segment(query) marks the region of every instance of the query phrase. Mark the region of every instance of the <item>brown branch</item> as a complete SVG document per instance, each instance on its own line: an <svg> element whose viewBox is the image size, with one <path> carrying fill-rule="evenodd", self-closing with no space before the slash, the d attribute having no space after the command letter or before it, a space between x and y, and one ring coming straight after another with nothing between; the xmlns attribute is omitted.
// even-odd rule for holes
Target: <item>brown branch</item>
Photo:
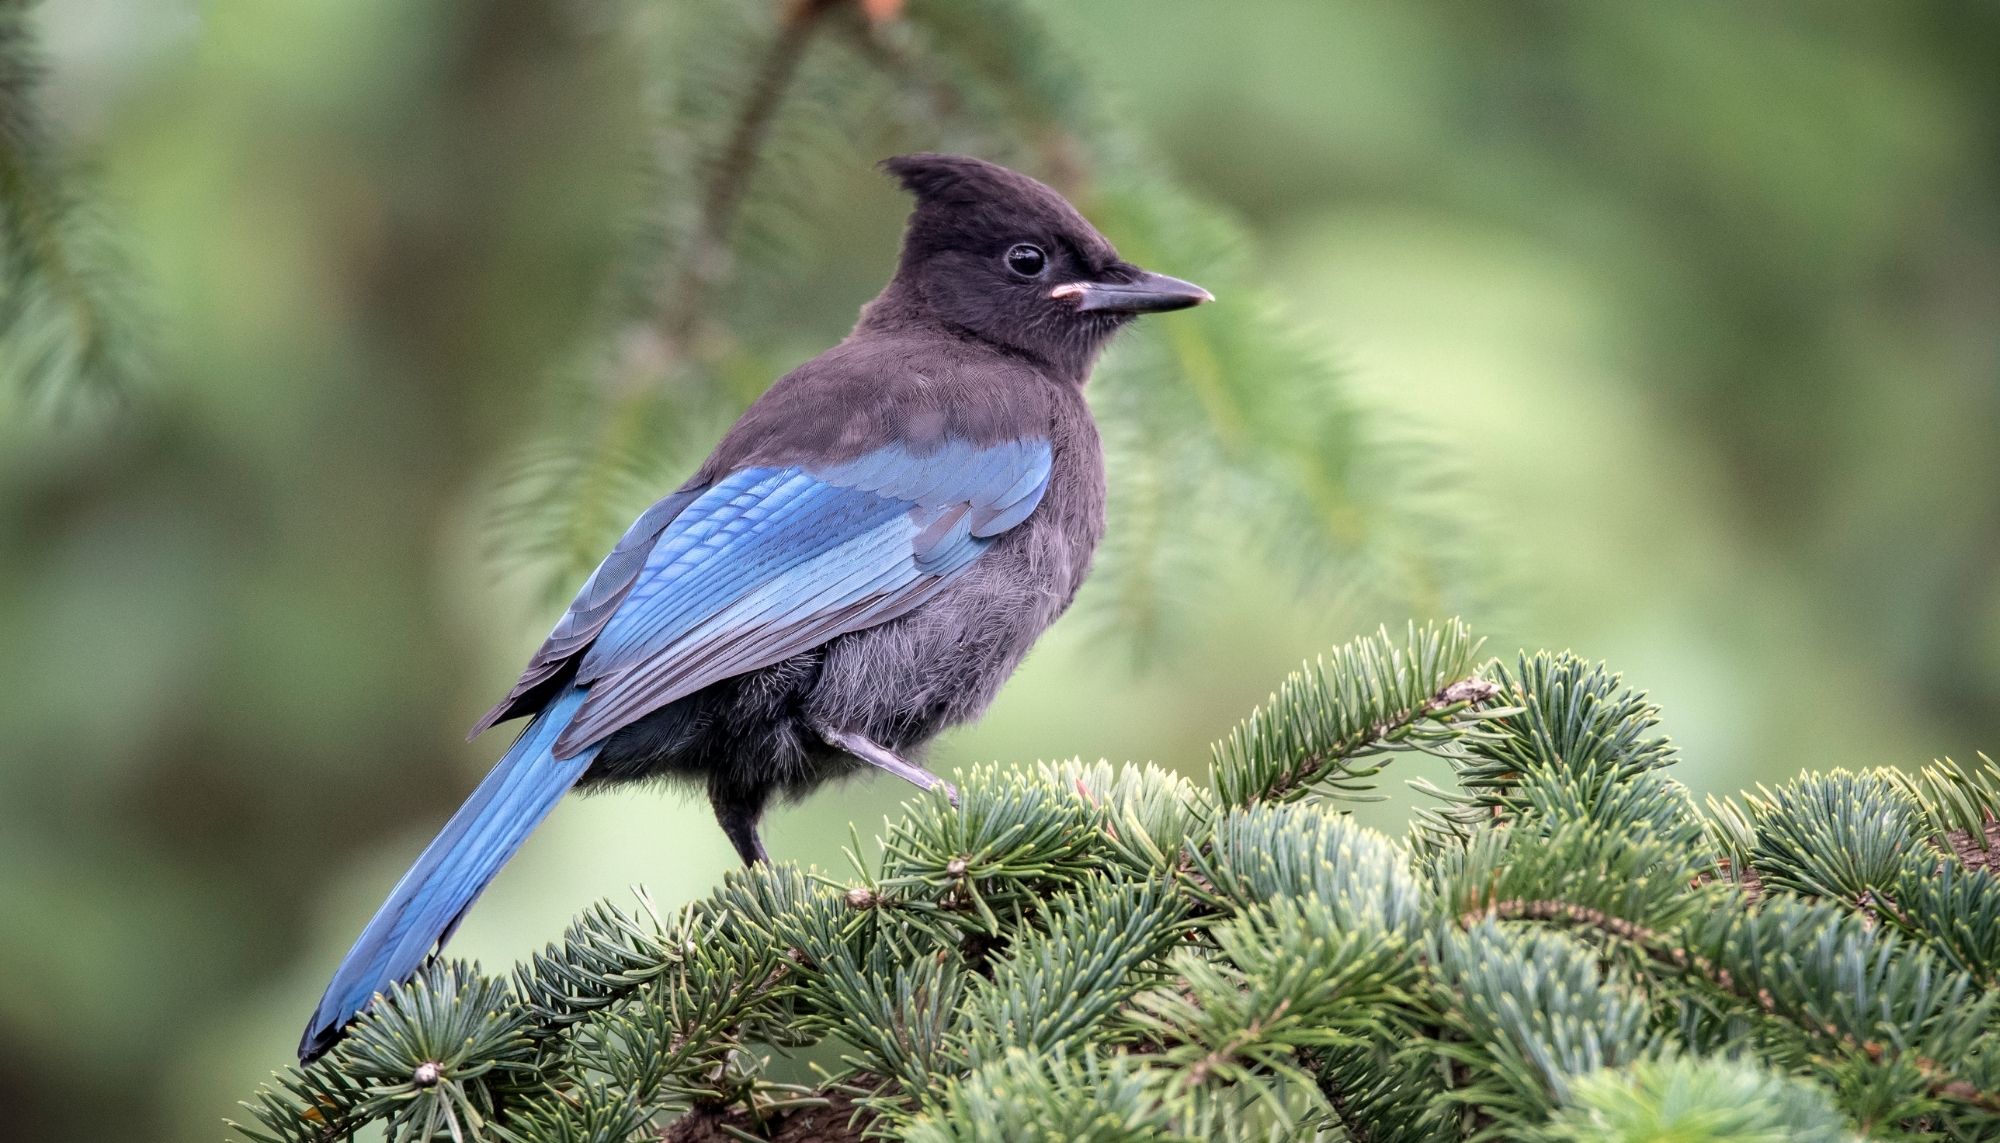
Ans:
<svg viewBox="0 0 2000 1143"><path fill-rule="evenodd" d="M992 134L993 129L966 112L973 101L967 95L960 70L939 66L939 61L909 47L907 43L875 34L889 20L872 18L865 23L843 22L842 27L859 57L925 102L927 119L936 123L957 122L960 128ZM1073 199L1083 194L1088 183L1089 163L1083 143L1068 126L1049 110L1017 100L1010 109L1021 129L1009 135L1032 153L1040 169L1035 173ZM871 0L863 0L864 11Z"/></svg>
<svg viewBox="0 0 2000 1143"><path fill-rule="evenodd" d="M1973 870L1985 869L2000 877L2000 821L1989 817L1983 823L1983 828L1976 833L1966 829L1952 830L1945 834L1952 852L1966 868Z"/></svg>
<svg viewBox="0 0 2000 1143"><path fill-rule="evenodd" d="M694 1110L674 1120L661 1134L665 1143L737 1143L746 1138L768 1140L772 1143L859 1143L873 1119L852 1096L830 1089L815 1096L788 1103L786 1107L770 1109L761 1122L746 1111L706 1108Z"/></svg>
<svg viewBox="0 0 2000 1143"><path fill-rule="evenodd" d="M1183 1074L1188 1086L1198 1086L1205 1083L1213 1071L1234 1060L1242 1049L1254 1043L1266 1030L1267 1022L1274 1024L1284 1016L1290 1007L1290 998L1281 998L1269 1014L1252 1019L1244 1028L1230 1035L1223 1044L1213 1049L1189 1066Z"/></svg>
<svg viewBox="0 0 2000 1143"><path fill-rule="evenodd" d="M725 272L727 245L773 120L823 17L848 0L790 0L780 18L778 33L765 54L721 154L711 169L702 196L700 218L680 275L663 296L657 324L671 351L684 347L699 320L702 299Z"/></svg>
<svg viewBox="0 0 2000 1143"><path fill-rule="evenodd" d="M1338 1086L1326 1078L1323 1059L1320 1066L1319 1086L1336 1120L1351 1143L1373 1143L1374 1137L1373 1126L1353 1111L1345 1094Z"/></svg>

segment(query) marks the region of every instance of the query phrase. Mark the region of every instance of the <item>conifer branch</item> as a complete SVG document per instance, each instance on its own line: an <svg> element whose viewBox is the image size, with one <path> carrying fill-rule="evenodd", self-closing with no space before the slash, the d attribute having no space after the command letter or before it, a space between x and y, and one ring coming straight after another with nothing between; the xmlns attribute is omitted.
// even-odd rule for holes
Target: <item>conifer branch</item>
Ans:
<svg viewBox="0 0 2000 1143"><path fill-rule="evenodd" d="M136 332L121 279L126 272L91 205L77 192L78 170L59 156L53 134L40 115L38 98L42 71L28 28L29 5L16 3L0 8L0 374L31 398L65 401L57 408L73 408L78 398L125 400L140 369Z"/></svg>
<svg viewBox="0 0 2000 1143"><path fill-rule="evenodd" d="M1986 868L2000 867L2000 764L1981 752L1973 765L1962 764L1945 757L1914 772L1887 771L1887 777L1908 792L1922 810L1936 843L1956 855L1967 867Z"/></svg>
<svg viewBox="0 0 2000 1143"><path fill-rule="evenodd" d="M1510 702L1431 742L1458 773L1465 814L1407 846L1357 824L1324 799L1229 798L1290 767L1301 744L1348 742L1432 701L1469 668L1472 642L1440 632L1412 636L1429 653L1406 655L1381 637L1344 650L1280 705L1297 734L1248 734L1205 793L1164 769L1076 762L962 773L960 805L919 795L885 833L879 871L849 882L780 865L732 873L712 895L668 914L595 907L508 981L442 965L379 1000L325 1059L281 1074L253 1098L243 1136L266 1143L322 1143L380 1123L395 1142L452 1134L502 1143L713 1139L844 1140L891 1133L927 1143L991 1143L1019 1139L1261 1139L1335 1130L1385 1143L1502 1139L1582 1142L1592 1122L1744 1122L1764 1136L1852 1143L1852 1128L1943 1143L2000 1131L2000 993L1990 985L2000 954L2000 880L1937 846L1922 798L1879 776L1809 775L1758 797L1737 825L1718 831L1670 778L1652 707L1610 674L1567 656L1537 657L1498 677ZM1793 886L1750 896L1713 878L1731 847L1757 853ZM842 1060L810 1089L771 1076L776 1055L819 1044ZM1831 859L1808 854L1823 836L1850 849Z"/></svg>
<svg viewBox="0 0 2000 1143"><path fill-rule="evenodd" d="M1564 923L1591 929L1630 945L1659 964L1688 973L1733 998L1752 1005L1765 1015L1795 1021L1805 1033L1825 1038L1878 1064L1895 1057L1897 1049L1874 1039L1864 1040L1829 1023L1815 1023L1787 1010L1768 988L1747 984L1715 960L1685 947L1671 936L1602 911L1562 900L1517 900L1495 901L1480 909L1461 914L1459 924L1465 928L1492 919ZM1956 1077L1937 1061L1918 1054L1909 1059L1932 1095L2000 1113L2000 1092L1983 1091L1971 1082Z"/></svg>
<svg viewBox="0 0 2000 1143"><path fill-rule="evenodd" d="M658 321L668 347L683 350L704 311L703 297L724 270L730 235L758 163L760 149L769 136L771 125L808 49L829 12L853 0L786 0L772 41L759 62L719 154L709 170L700 197L700 212L690 245L681 255L682 272L664 295Z"/></svg>
<svg viewBox="0 0 2000 1143"><path fill-rule="evenodd" d="M1474 731L1482 717L1480 710L1499 690L1474 672L1478 644L1457 621L1443 626L1410 627L1406 640L1394 642L1385 628L1369 639L1357 640L1288 677L1270 699L1213 748L1212 780L1225 805L1247 806L1264 801L1282 801L1317 790L1355 799L1382 768L1363 764L1362 760L1391 749L1407 748L1447 754Z"/></svg>

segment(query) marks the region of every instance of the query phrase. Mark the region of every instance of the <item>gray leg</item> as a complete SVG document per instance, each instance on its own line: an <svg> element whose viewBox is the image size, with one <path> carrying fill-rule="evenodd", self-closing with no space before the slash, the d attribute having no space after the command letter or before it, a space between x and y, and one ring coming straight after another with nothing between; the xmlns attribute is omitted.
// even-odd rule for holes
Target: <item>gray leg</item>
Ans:
<svg viewBox="0 0 2000 1143"><path fill-rule="evenodd" d="M919 766L904 759L860 733L817 727L818 732L827 743L924 790L941 789L955 807L958 801L955 789L947 782Z"/></svg>
<svg viewBox="0 0 2000 1143"><path fill-rule="evenodd" d="M750 807L738 801L725 800L711 793L711 801L719 824L747 867L770 862L757 830L757 824L762 806Z"/></svg>

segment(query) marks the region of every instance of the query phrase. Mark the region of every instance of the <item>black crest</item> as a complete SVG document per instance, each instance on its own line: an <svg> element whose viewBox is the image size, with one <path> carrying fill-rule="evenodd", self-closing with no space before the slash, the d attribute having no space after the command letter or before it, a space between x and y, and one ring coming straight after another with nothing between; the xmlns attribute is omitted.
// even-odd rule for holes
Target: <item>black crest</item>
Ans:
<svg viewBox="0 0 2000 1143"><path fill-rule="evenodd" d="M920 153L886 159L882 164L917 200L904 246L926 253L943 246L985 252L989 246L1023 240L1069 245L1084 271L1104 268L1118 261L1116 251L1062 195L1040 181L997 164L963 155Z"/></svg>
<svg viewBox="0 0 2000 1143"><path fill-rule="evenodd" d="M893 304L871 308L885 318L908 302L924 317L944 322L1040 360L1065 377L1080 381L1099 348L1126 319L1124 315L1086 313L1051 292L1062 283L1120 276L1127 271L1111 244L1059 193L1034 178L984 160L960 155L920 153L889 158L881 163L915 198L896 279L882 299Z"/></svg>

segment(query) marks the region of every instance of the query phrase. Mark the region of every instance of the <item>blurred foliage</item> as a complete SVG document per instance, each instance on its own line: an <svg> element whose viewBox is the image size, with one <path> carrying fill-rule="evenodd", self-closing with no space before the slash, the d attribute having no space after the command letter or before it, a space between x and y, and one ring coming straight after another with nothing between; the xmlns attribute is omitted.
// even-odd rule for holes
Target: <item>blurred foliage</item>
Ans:
<svg viewBox="0 0 2000 1143"><path fill-rule="evenodd" d="M0 343L0 902L17 922L0 928L0 1102L22 1136L199 1138L285 1047L326 967L492 750L454 744L549 621L548 600L775 375L838 338L887 272L904 203L868 164L893 151L945 145L1011 161L1057 182L1133 257L1214 285L1225 303L1134 333L1092 383L1119 479L1105 566L985 723L942 747L943 762L1030 755L1186 758L1300 653L1381 621L1462 608L1501 640L1589 647L1656 681L1698 791L1989 744L2000 694L2000 341L2000 75L1990 65L2000 14L1990 3L1606 5L1550 0L1487 7L1282 0L1223 6L939 0L831 11L802 55L721 242L706 191L784 4L362 0L7 0L0 4ZM643 877L669 902L700 895L731 862L701 809L638 795L566 806L471 918L454 951L512 961L589 900ZM780 814L771 834L781 856L831 857L849 820L901 793L858 787ZM111 392L127 394L112 418L50 415ZM1407 815L1408 797L1356 811L1386 825ZM1138 631L1150 670L1120 670Z"/></svg>
<svg viewBox="0 0 2000 1143"><path fill-rule="evenodd" d="M1047 175L1137 262L1197 278L1233 301L1171 325L1135 330L1093 379L1092 396L1105 422L1113 520L1091 601L1105 631L1146 646L1174 633L1177 602L1213 589L1208 545L1233 531L1262 539L1308 582L1337 583L1378 603L1428 613L1463 608L1471 593L1435 462L1413 449L1386 456L1364 415L1302 340L1270 315L1240 258L1245 240L1216 210L1180 194L1131 137L1096 111L1091 85L1030 7L1008 0L963 3L920 0L876 10L839 0L793 4L711 0L667 6L607 5L608 33L641 55L648 130L663 143L644 173L643 206L632 213L599 333L560 367L517 458L499 468L494 548L503 570L522 567L564 599L632 518L697 465L725 421L809 349L797 339L800 256L821 246L826 188L875 177L856 157L920 148L975 152ZM879 276L882 256L841 251Z"/></svg>
<svg viewBox="0 0 2000 1143"><path fill-rule="evenodd" d="M15 398L73 410L79 404L99 404L128 385L137 367L128 316L121 312L122 275L103 232L77 197L74 172L67 172L40 117L36 96L42 69L28 22L26 4L11 1L0 9L0 284L0 375L13 383Z"/></svg>

